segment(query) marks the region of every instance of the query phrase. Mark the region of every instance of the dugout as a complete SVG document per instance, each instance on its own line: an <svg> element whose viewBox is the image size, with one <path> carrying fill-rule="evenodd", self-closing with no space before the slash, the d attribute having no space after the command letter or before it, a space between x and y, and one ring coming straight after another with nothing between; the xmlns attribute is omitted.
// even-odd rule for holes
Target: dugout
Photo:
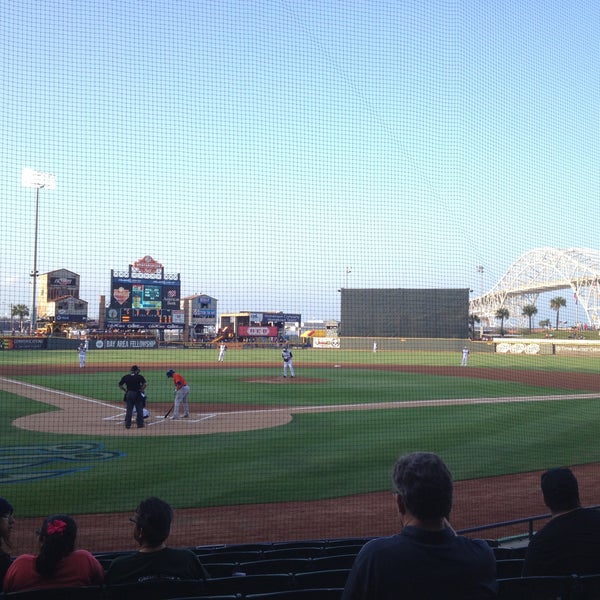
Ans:
<svg viewBox="0 0 600 600"><path fill-rule="evenodd" d="M467 339L469 335L468 322L469 288L415 289L404 288L394 289L357 289L341 288L341 316L340 337L431 338L442 338Z"/></svg>

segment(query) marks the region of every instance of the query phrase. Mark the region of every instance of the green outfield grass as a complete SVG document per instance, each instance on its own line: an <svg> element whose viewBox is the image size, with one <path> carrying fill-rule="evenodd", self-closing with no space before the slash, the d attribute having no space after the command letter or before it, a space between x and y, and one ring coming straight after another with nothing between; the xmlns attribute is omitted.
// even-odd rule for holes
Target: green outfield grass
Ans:
<svg viewBox="0 0 600 600"><path fill-rule="evenodd" d="M161 495L178 507L208 506L318 499L389 489L389 470L400 453L423 448L440 453L449 464L457 480L541 469L559 464L580 464L600 461L597 433L600 422L600 403L596 400L573 399L554 401L321 413L296 415L290 424L270 429L237 433L175 437L136 438L130 434L108 438L38 433L16 429L11 422L20 416L55 408L0 391L0 495L10 496L22 515L38 516L61 510L74 513L127 511L134 507L142 496ZM456 365L460 358L456 353L350 352L298 350L295 354L298 382L282 385L250 383L242 380L281 374L278 351L231 351L226 365L217 365L214 351L163 350L132 352L90 352L88 365L122 362L123 369L94 373L92 368L66 375L18 377L34 383L108 401L121 401L122 395L116 384L132 363L139 364L148 380L149 403L172 401L172 382L163 373L173 364L178 364L192 386L193 411L201 411L203 403L225 402L253 406L302 406L451 398L491 397L560 394L565 390L462 377L440 377L351 367L355 364L401 364ZM470 366L597 373L600 359L546 356L538 357L471 353ZM0 352L0 364L78 364L75 352ZM112 460L80 461L69 458L48 462L48 457L79 444L97 444L105 451L121 454ZM59 477L35 479L36 473L46 474L50 470L74 470ZM296 385L304 376L320 380L314 383ZM14 479L20 473L25 473L26 481Z"/></svg>

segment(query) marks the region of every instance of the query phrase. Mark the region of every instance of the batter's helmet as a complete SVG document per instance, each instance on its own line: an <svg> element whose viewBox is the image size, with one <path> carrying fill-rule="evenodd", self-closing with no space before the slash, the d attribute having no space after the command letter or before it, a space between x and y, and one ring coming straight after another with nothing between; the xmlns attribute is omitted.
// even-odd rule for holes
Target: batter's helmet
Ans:
<svg viewBox="0 0 600 600"><path fill-rule="evenodd" d="M175 371L171 369L168 372L167 370L166 376L168 377L172 377L174 375Z"/></svg>

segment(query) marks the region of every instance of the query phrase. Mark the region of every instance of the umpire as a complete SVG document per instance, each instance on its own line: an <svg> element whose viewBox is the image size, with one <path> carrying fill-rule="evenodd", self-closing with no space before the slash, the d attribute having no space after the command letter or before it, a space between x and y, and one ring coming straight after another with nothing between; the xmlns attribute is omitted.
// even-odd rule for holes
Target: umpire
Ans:
<svg viewBox="0 0 600 600"><path fill-rule="evenodd" d="M144 402L142 394L146 387L146 380L140 373L139 367L135 365L131 367L129 374L123 376L118 384L119 388L125 392L126 411L125 420L125 426L127 429L131 428L132 416L134 406L136 410L136 423L138 428L144 427L143 406Z"/></svg>

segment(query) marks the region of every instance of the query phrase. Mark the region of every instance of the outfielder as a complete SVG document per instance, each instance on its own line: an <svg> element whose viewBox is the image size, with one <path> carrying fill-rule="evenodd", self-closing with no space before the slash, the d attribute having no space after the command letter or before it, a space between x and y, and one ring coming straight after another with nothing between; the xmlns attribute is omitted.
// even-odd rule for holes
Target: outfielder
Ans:
<svg viewBox="0 0 600 600"><path fill-rule="evenodd" d="M294 378L295 374L293 366L293 355L290 349L285 345L281 353L283 361L283 377L286 378L287 376L287 370L289 369L291 377Z"/></svg>
<svg viewBox="0 0 600 600"><path fill-rule="evenodd" d="M174 412L172 419L175 420L179 419L179 415L181 406L183 404L184 413L183 415L184 419L189 417L189 409L188 398L190 391L190 387L182 376L171 369L166 374L168 378L173 378L175 389Z"/></svg>
<svg viewBox="0 0 600 600"><path fill-rule="evenodd" d="M220 349L218 358L218 362L224 362L225 355L227 350L227 346L223 341L220 345Z"/></svg>
<svg viewBox="0 0 600 600"><path fill-rule="evenodd" d="M462 353L461 366L467 366L470 351L468 347L464 346L462 350Z"/></svg>

